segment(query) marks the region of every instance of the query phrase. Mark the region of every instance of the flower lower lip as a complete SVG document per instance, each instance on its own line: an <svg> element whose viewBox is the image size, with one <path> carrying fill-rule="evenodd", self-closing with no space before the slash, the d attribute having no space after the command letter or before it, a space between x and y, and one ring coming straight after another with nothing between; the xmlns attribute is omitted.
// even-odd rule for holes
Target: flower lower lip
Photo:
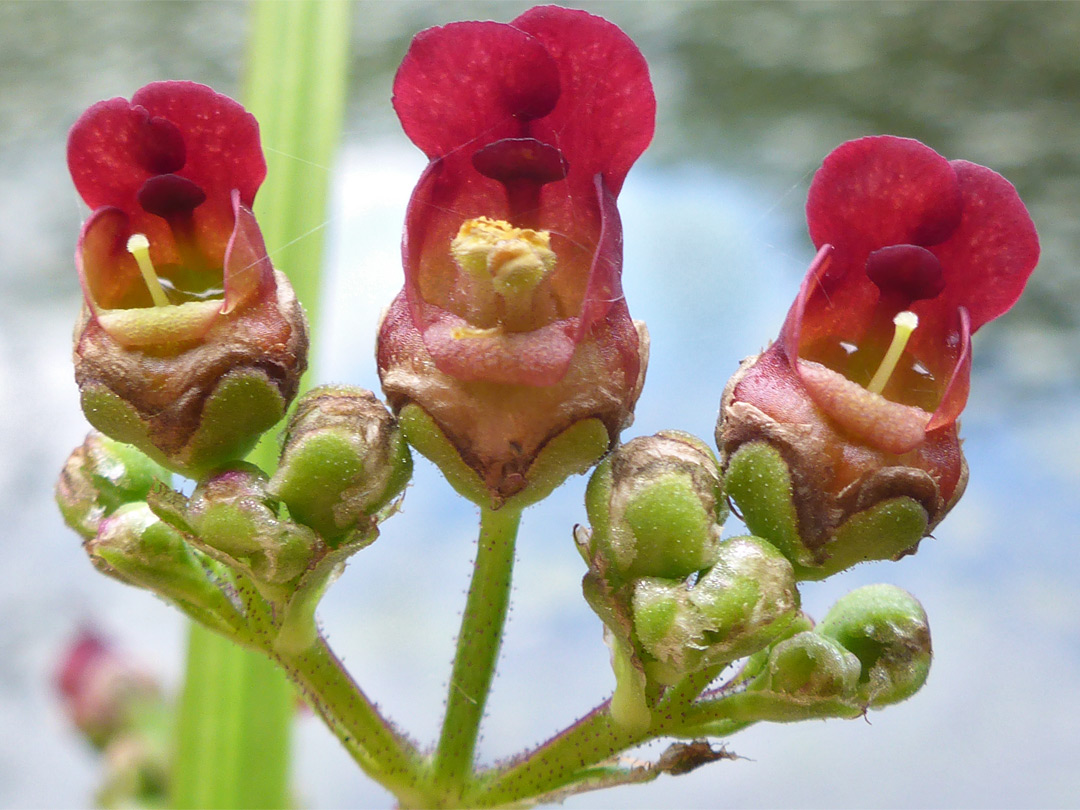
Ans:
<svg viewBox="0 0 1080 810"><path fill-rule="evenodd" d="M846 431L866 443L883 451L899 455L915 449L925 440L926 428L932 415L923 409L890 401L878 393L873 392L816 362L799 360L797 364L799 375L817 405Z"/></svg>

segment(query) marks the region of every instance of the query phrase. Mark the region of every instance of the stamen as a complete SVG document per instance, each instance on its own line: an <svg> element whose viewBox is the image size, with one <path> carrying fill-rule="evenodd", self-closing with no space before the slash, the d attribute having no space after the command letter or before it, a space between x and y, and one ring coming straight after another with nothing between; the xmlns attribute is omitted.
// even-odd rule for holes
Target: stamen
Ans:
<svg viewBox="0 0 1080 810"><path fill-rule="evenodd" d="M918 324L918 319L914 312L907 311L900 311L893 320L896 328L891 343L880 365L866 389L873 393L880 394L894 371L905 348L913 332Z"/></svg>
<svg viewBox="0 0 1080 810"><path fill-rule="evenodd" d="M537 312L536 290L556 266L556 254L550 249L550 232L515 227L505 221L480 217L464 222L451 244L451 253L457 265L473 284L470 297L474 310L472 323L485 326L495 321L509 331L526 331L536 326Z"/></svg>
<svg viewBox="0 0 1080 810"><path fill-rule="evenodd" d="M170 302L157 276L149 255L149 242L146 236L140 233L133 233L127 243L127 250L135 258L154 303L157 307L169 306Z"/></svg>

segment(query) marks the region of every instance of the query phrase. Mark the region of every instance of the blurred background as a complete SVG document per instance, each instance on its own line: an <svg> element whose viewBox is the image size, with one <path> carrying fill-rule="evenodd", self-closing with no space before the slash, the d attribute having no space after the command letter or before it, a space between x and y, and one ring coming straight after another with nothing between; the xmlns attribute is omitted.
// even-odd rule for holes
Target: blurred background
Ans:
<svg viewBox="0 0 1080 810"><path fill-rule="evenodd" d="M803 589L805 610L819 618L841 593L871 581L894 582L918 595L929 613L937 657L927 685L913 700L862 720L751 728L728 742L742 758L655 783L569 799L567 807L999 807L1080 805L1080 486L1080 139L1080 5L1011 3L597 3L581 4L619 23L637 42L650 62L660 107L656 141L630 175L621 198L626 244L624 283L632 314L647 321L654 341L649 376L629 437L677 427L711 439L721 389L739 361L774 338L812 254L802 210L810 177L826 153L846 139L880 132L919 138L943 154L991 166L1016 184L1042 235L1042 261L1018 307L977 335L971 399L962 422L972 479L965 498L919 553L898 563L868 565ZM98 781L98 763L87 745L70 731L51 687L61 650L80 627L93 625L176 689L186 635L180 616L154 598L96 575L52 504L52 484L67 455L86 433L70 368L70 331L81 301L71 256L85 209L70 184L63 157L67 128L87 105L166 77L198 80L234 96L242 91L248 8L239 2L1 2L0 12L0 516L0 807L86 807ZM355 5L347 128L339 162L332 170L335 197L327 225L330 269L315 378L378 388L372 351L378 314L400 287L399 235L406 201L425 160L401 133L388 102L393 74L415 31L455 19L513 19L525 3L390 2ZM476 514L421 460L404 508L331 590L319 614L331 643L369 694L414 737L435 740L474 545ZM597 620L579 595L583 568L570 529L584 518L580 478L525 516L509 628L479 753L489 762L540 742L608 696L613 683ZM296 729L295 785L301 804L314 807L389 807L393 798L364 778L318 721L308 716Z"/></svg>

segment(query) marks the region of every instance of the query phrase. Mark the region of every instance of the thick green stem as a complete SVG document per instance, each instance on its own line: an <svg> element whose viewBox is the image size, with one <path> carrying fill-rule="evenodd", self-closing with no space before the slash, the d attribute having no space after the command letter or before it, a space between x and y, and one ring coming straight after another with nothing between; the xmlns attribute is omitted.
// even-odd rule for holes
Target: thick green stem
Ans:
<svg viewBox="0 0 1080 810"><path fill-rule="evenodd" d="M476 561L459 634L448 694L446 714L432 769L433 787L451 804L459 802L472 769L478 732L493 677L509 602L516 537L521 511L505 507L499 511L483 508Z"/></svg>
<svg viewBox="0 0 1080 810"><path fill-rule="evenodd" d="M278 653L276 658L301 690L310 704L366 773L393 793L404 806L423 804L422 795L418 787L423 760L413 744L384 720L375 707L359 688L320 636L310 647L303 651Z"/></svg>

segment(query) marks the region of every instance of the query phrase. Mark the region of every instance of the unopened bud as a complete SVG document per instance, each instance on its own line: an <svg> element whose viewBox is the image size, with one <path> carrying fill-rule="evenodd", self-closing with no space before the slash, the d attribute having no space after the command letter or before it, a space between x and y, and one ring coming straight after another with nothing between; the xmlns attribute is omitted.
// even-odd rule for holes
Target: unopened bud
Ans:
<svg viewBox="0 0 1080 810"><path fill-rule="evenodd" d="M66 463L57 483L55 492L56 500L66 523L86 539L96 536L101 520L126 503L143 500L156 482L170 480L171 474L133 447L113 440L96 431L91 431L82 445L73 452Z"/></svg>
<svg viewBox="0 0 1080 810"><path fill-rule="evenodd" d="M69 715L77 728L97 747L103 747L117 735L130 729L136 714L144 704L161 700L160 690L152 677L137 667L94 633L83 630L66 651L57 674L56 684Z"/></svg>
<svg viewBox="0 0 1080 810"><path fill-rule="evenodd" d="M268 486L268 492L285 503L292 518L314 529L329 542L356 528L367 529L375 525L375 515L403 491L412 471L411 453L394 419L372 392L352 387L325 386L312 391L300 400L286 430L280 466Z"/></svg>
<svg viewBox="0 0 1080 810"><path fill-rule="evenodd" d="M592 528L589 553L605 557L612 571L627 581L647 576L679 580L713 565L718 558L721 527L727 513L717 462L708 447L693 435L675 431L665 431L653 436L634 439L616 450L598 466L589 483L586 504Z"/></svg>
<svg viewBox="0 0 1080 810"><path fill-rule="evenodd" d="M854 695L861 671L860 659L832 639L812 631L804 631L774 645L770 650L766 670L756 685L774 692L810 698L844 697Z"/></svg>
<svg viewBox="0 0 1080 810"><path fill-rule="evenodd" d="M931 637L926 615L920 603L907 592L895 586L881 584L862 587L842 597L830 610L815 631L825 637L833 639L858 658L861 665L857 694L866 705L876 708L905 700L920 689L928 676L932 655Z"/></svg>
<svg viewBox="0 0 1080 810"><path fill-rule="evenodd" d="M275 501L266 491L268 480L262 471L250 464L240 462L218 472L197 486L188 503L187 518L205 551L228 565L238 567L259 583L278 585L290 582L306 571L317 551L318 539L310 529L278 517Z"/></svg>
<svg viewBox="0 0 1080 810"><path fill-rule="evenodd" d="M185 607L191 607L200 612L199 618L220 629L231 625L236 615L235 608L220 589L220 578L209 567L188 544L184 535L174 527L160 520L145 502L126 504L102 522L97 536L86 542L85 547L95 566L103 572L127 583L152 591Z"/></svg>
<svg viewBox="0 0 1080 810"><path fill-rule="evenodd" d="M644 651L660 664L649 673L661 681L670 681L683 674L709 666L723 664L758 651L779 637L798 616L799 597L790 563L770 545L756 537L733 537L720 545L717 562L690 587L681 582L644 577L635 584L632 607L635 631Z"/></svg>

